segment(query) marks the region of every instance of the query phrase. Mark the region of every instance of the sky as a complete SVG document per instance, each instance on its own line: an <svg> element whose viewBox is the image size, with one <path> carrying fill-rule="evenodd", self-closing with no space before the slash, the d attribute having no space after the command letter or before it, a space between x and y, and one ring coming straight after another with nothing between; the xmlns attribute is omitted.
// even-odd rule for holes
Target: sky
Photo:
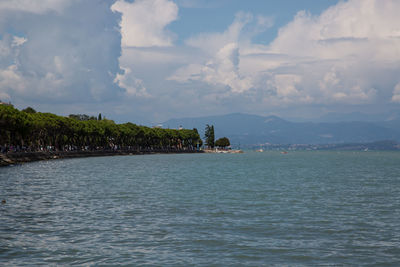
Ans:
<svg viewBox="0 0 400 267"><path fill-rule="evenodd" d="M129 121L141 124L156 124L172 118L195 117L236 113L280 116L284 118L312 119L331 112L343 113L358 112L373 114L400 110L400 0L302 0L247 0L4 0L0 0L0 100L10 102L20 109L30 106L41 112L52 112L60 115L77 114L102 115L119 122Z"/></svg>

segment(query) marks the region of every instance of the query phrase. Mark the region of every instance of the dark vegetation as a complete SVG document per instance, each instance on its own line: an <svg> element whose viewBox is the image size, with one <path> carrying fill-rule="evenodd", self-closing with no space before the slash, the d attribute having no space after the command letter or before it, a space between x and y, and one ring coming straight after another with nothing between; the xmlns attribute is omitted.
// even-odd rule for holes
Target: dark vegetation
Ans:
<svg viewBox="0 0 400 267"><path fill-rule="evenodd" d="M212 125L207 124L205 130L205 142L208 148L209 148L213 149L215 146L215 139L214 126Z"/></svg>
<svg viewBox="0 0 400 267"><path fill-rule="evenodd" d="M151 128L130 123L118 124L111 120L102 118L101 114L97 117L80 114L75 115L73 114L68 117L59 116L54 114L37 112L32 108L29 107L21 111L10 105L0 105L0 147L2 152L15 151L13 152L28 151L32 152L39 151L84 151L107 150L132 150L143 151L162 150L171 151L194 150L201 145L201 139L196 129L191 130L185 129L179 130L171 129Z"/></svg>
<svg viewBox="0 0 400 267"><path fill-rule="evenodd" d="M219 138L217 141L216 139L215 146L222 148L224 148L225 150L225 148L230 146L230 142L228 138L226 137L221 137L223 138Z"/></svg>

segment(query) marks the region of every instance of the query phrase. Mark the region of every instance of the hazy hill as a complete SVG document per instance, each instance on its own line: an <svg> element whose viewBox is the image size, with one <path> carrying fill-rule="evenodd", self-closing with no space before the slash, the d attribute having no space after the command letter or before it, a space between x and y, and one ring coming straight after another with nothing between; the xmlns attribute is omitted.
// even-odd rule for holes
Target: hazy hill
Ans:
<svg viewBox="0 0 400 267"><path fill-rule="evenodd" d="M275 116L262 116L236 113L226 115L192 118L172 119L163 123L163 127L174 128L181 126L185 128L197 128L201 136L204 137L204 129L206 124L212 124L215 128L215 133L217 138L224 136L228 136L233 144L261 144L265 143L280 144L316 144L339 143L351 143L372 142L380 140L393 140L400 141L400 122L396 119L388 121L373 122L363 121L355 121L333 122L328 123L320 122L291 122Z"/></svg>
<svg viewBox="0 0 400 267"><path fill-rule="evenodd" d="M396 118L398 117L398 113L388 113L370 114L366 114L359 112L354 112L350 113L328 113L322 116L315 120L317 122L345 122L358 121L371 122L384 121Z"/></svg>

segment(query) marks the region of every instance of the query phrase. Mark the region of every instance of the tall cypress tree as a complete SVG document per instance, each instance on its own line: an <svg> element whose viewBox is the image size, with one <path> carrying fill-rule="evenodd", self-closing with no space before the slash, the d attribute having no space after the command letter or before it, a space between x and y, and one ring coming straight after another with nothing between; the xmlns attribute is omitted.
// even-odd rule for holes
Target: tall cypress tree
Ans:
<svg viewBox="0 0 400 267"><path fill-rule="evenodd" d="M210 148L214 148L215 137L214 132L214 127L212 124L211 126L207 124L205 130L205 137L206 145Z"/></svg>
<svg viewBox="0 0 400 267"><path fill-rule="evenodd" d="M214 131L214 127L212 124L211 129L210 140L211 148L214 148L215 144L215 138Z"/></svg>

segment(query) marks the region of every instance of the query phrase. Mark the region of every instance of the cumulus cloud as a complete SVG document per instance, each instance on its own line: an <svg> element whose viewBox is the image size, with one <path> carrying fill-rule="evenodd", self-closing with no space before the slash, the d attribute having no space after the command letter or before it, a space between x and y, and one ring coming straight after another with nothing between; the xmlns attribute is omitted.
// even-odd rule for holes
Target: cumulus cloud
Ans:
<svg viewBox="0 0 400 267"><path fill-rule="evenodd" d="M400 103L400 81L395 87L393 91L393 95L391 99L391 101L396 103Z"/></svg>
<svg viewBox="0 0 400 267"><path fill-rule="evenodd" d="M124 0L118 0L110 7L113 12L121 14L120 30L122 37L121 47L122 53L119 59L120 68L123 69L123 73L117 75L114 81L125 90L125 96L129 98L136 97L143 97L147 98L151 96L147 90L144 80L137 77L137 69L150 64L154 65L160 62L170 62L174 61L175 56L158 49L173 46L174 35L165 28L172 22L177 19L178 13L178 7L173 1L165 0L137 0L133 2L128 2ZM151 75L156 77L156 74ZM141 66L136 68L139 64Z"/></svg>
<svg viewBox="0 0 400 267"><path fill-rule="evenodd" d="M289 99L294 97L298 98L301 97L301 93L297 87L297 85L301 83L302 77L298 75L282 74L277 74L279 75L275 75L273 80L269 80L268 82L270 86L271 86L275 89L276 93L276 94L281 100L285 102L291 100Z"/></svg>
<svg viewBox="0 0 400 267"><path fill-rule="evenodd" d="M195 36L187 40L186 44L200 49L208 58L206 62L195 62L179 69L169 78L179 82L201 81L212 86L220 85L229 87L231 92L262 95L263 103L270 105L291 104L369 104L378 101L395 101L396 92L391 100L386 97L393 87L388 87L388 80L396 84L397 77L388 73L400 73L400 21L397 14L400 9L400 2L392 0L383 1L371 0L360 1L350 0L331 7L318 16L311 15L301 10L290 23L280 29L277 37L267 46L252 42L253 35L262 33L271 23L268 19L256 18L249 14L239 14L229 28L224 33L206 33ZM257 24L249 35L249 28L255 20Z"/></svg>
<svg viewBox="0 0 400 267"><path fill-rule="evenodd" d="M18 92L22 92L23 93L26 87L26 83L23 77L18 72L17 67L16 65L13 65L9 66L5 69L1 69L0 72L0 87L3 94L9 96L4 90L7 89L12 89Z"/></svg>
<svg viewBox="0 0 400 267"><path fill-rule="evenodd" d="M127 68L123 68L124 73L122 74L117 74L117 75L114 81L116 83L121 87L126 89L126 95L132 97L139 96L146 97L150 97L150 96L147 92L146 88L144 85L143 81L139 79L132 75L131 74L131 69Z"/></svg>
<svg viewBox="0 0 400 267"><path fill-rule="evenodd" d="M119 15L112 12L110 8L111 4L105 0L85 1L55 0L49 1L8 0L0 2L0 20L5 21L0 28L0 93L7 96L16 104L23 102L45 102L51 101L55 103L76 101L77 102L103 101L118 98L121 90L114 82L116 75L121 72L118 61L121 49L118 27Z"/></svg>
<svg viewBox="0 0 400 267"><path fill-rule="evenodd" d="M310 88L304 92L308 97L313 97L315 102L321 103L340 102L350 104L370 103L375 101L379 93L376 87L380 87L381 91L388 90L378 77L390 69L399 71L400 49L400 22L396 15L400 8L400 3L396 1L378 1L374 0L358 1L352 1L342 2L328 9L319 16L312 16L303 11L298 13L292 22L281 29L277 37L268 48L268 52L277 54L288 55L288 60L280 64L287 67L284 72L294 72L301 73L304 81L299 84ZM276 72L275 68L269 70Z"/></svg>
<svg viewBox="0 0 400 267"><path fill-rule="evenodd" d="M176 116L170 109L176 111L201 109L211 113L232 112L237 106L242 111L262 113L267 107L291 107L349 105L369 105L379 103L397 105L400 101L400 87L398 77L400 70L400 21L398 17L400 2L395 0L358 0L340 1L317 16L301 11L286 25L280 29L275 39L268 45L256 43L257 37L264 34L275 23L271 17L239 12L225 31L196 33L182 42L175 42L177 36L169 30L170 24L177 20L179 24L178 6L186 8L204 8L207 3L213 7L217 1L167 0L95 0L89 1L67 0L1 0L0 5L0 98L14 102L50 102L55 104L68 103L102 103L115 100L126 114L133 105L145 113L156 113L160 116Z"/></svg>
<svg viewBox="0 0 400 267"><path fill-rule="evenodd" d="M255 20L251 14L245 13L238 13L234 21L224 33L203 33L186 40L186 45L199 49L204 55L207 60L206 62L200 62L196 64L190 64L179 69L167 79L180 82L184 82L192 80L201 81L217 87L228 87L232 93L242 93L252 88L254 83L251 76L243 76L240 69L241 47L248 42L252 35L259 31L262 28L270 27L272 22L265 17L259 17ZM253 28L243 36L243 32L246 26L252 21L256 21Z"/></svg>
<svg viewBox="0 0 400 267"><path fill-rule="evenodd" d="M179 69L170 77L167 79L182 82L190 80L202 81L214 86L228 86L232 92L237 93L243 92L252 86L251 79L241 77L238 69L239 59L239 51L236 43L228 43L217 51L214 58L210 59L205 65L196 64L192 64Z"/></svg>
<svg viewBox="0 0 400 267"><path fill-rule="evenodd" d="M166 0L137 0L131 3L124 0L118 0L111 7L114 12L120 12L122 16L121 24L122 44L124 46L142 47L157 46L171 46L173 38L172 34L168 32L165 28L168 24L177 19L178 11L178 7L174 2Z"/></svg>
<svg viewBox="0 0 400 267"><path fill-rule="evenodd" d="M242 32L244 28L249 22L253 20L253 16L248 13L238 13L235 18L234 22L230 25L226 31L221 33L202 33L188 39L185 43L189 46L198 48L205 52L208 52L211 57L225 45L231 43L238 43Z"/></svg>

